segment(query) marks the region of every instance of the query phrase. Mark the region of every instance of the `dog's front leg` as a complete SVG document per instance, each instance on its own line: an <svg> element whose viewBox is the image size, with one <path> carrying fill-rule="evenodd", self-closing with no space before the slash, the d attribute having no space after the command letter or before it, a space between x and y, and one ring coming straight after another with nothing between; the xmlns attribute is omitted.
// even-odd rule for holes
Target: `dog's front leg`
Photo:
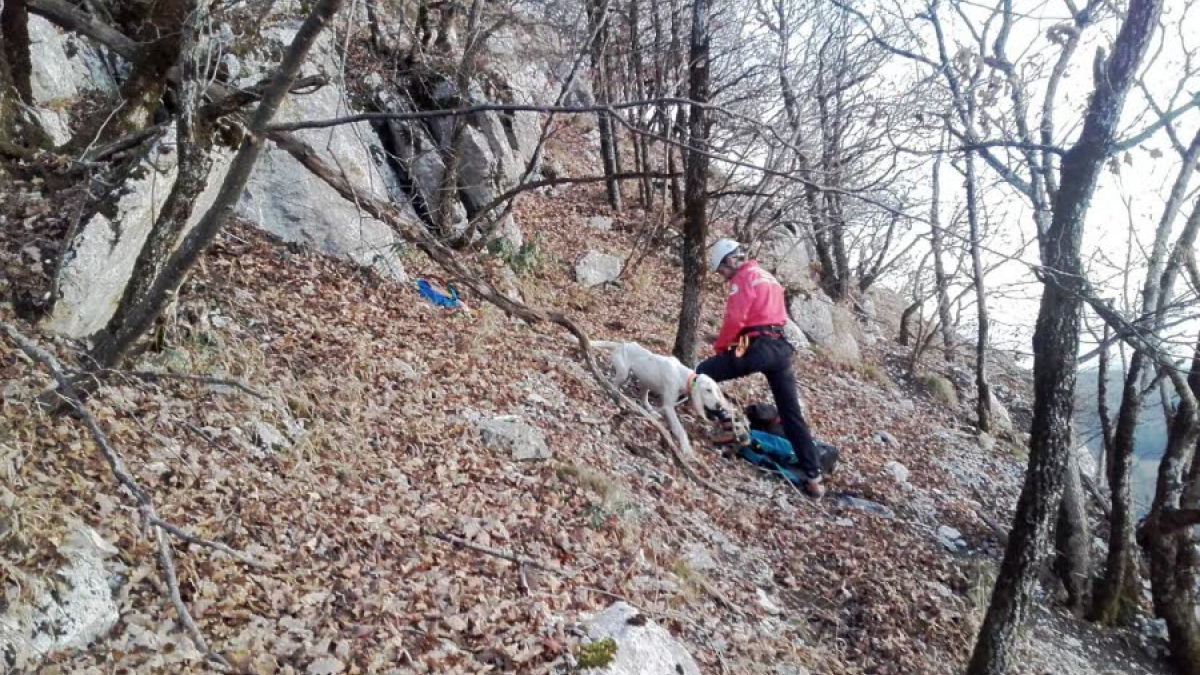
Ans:
<svg viewBox="0 0 1200 675"><path fill-rule="evenodd" d="M693 458L693 453L688 436L673 406L668 403L664 402L662 410L668 421L669 427L674 434L680 446L682 456L688 459Z"/></svg>

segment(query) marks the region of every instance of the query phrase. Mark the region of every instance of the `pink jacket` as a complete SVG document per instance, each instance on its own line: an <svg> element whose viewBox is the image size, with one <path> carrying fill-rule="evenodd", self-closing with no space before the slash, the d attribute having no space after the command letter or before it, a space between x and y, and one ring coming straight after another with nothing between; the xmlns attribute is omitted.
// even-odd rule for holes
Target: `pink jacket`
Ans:
<svg viewBox="0 0 1200 675"><path fill-rule="evenodd" d="M786 324L787 316L783 287L773 275L759 267L756 261L748 261L741 266L729 282L730 286L723 323L717 338L713 345L714 351L719 354L735 345L740 334L746 328L764 326L782 326Z"/></svg>

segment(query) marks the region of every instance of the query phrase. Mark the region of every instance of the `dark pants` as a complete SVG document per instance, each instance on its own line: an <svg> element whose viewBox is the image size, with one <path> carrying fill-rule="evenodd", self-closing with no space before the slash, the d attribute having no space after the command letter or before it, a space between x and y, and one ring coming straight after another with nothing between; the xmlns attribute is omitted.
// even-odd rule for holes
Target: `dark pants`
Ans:
<svg viewBox="0 0 1200 675"><path fill-rule="evenodd" d="M786 437L791 444L798 458L800 471L808 478L816 478L821 474L817 451L813 443L810 432L801 412L792 362L793 348L787 341L781 338L764 336L753 338L746 353L739 359L733 349L705 360L696 367L696 373L706 375L719 382L740 378L755 373L764 373L773 395Z"/></svg>

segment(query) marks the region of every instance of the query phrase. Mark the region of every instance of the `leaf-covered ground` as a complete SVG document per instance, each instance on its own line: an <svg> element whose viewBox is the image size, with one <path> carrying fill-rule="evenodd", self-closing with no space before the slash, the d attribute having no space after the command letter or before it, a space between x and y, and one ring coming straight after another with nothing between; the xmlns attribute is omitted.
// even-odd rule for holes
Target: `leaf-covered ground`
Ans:
<svg viewBox="0 0 1200 675"><path fill-rule="evenodd" d="M434 308L408 287L387 283L335 260L281 244L240 226L219 241L138 367L238 379L266 395L261 399L227 387L168 381L154 383L111 377L90 406L168 520L272 562L271 570L254 570L203 548L176 546L183 595L214 647L247 673L570 673L584 615L625 598L684 641L707 673L953 673L966 657L998 548L980 514L1003 523L1015 497L1020 466L1003 443L984 453L960 416L907 385L894 367L902 352L886 338L865 350L870 366L844 366L807 351L796 362L808 415L817 436L841 447L842 462L825 501L813 502L742 462L721 458L704 439L707 429L690 419L700 472L726 491L717 496L675 470L645 424L620 416L578 360L569 337L549 327L531 328L468 296L469 313ZM119 547L122 619L110 636L84 652L52 655L43 673L173 673L206 671L160 589L149 538L79 423L34 411L32 400L49 379L5 345L1 355L0 467L13 526L0 540L0 569L6 590L38 578L61 562L54 551L70 517L84 520ZM681 274L662 252L651 253L620 289L583 289L571 282L572 263L588 249L627 255L650 218L634 209L617 218L613 232L591 231L585 221L603 211L600 188L580 186L523 199L516 215L539 252L522 263L521 285L530 304L563 308L604 339L633 339L659 352L670 351ZM475 419L511 414L542 429L555 456L547 462L521 462L480 442ZM960 529L973 552L952 556L934 537L939 524ZM839 494L871 499L895 511L891 519L836 504ZM451 544L447 537L537 561L557 573ZM768 396L761 381L728 388L742 404ZM415 252L406 260L412 274L438 273ZM893 461L910 469L908 484L898 483L886 466ZM713 292L706 312L715 322L721 295ZM481 256L478 268L497 271L497 260Z"/></svg>

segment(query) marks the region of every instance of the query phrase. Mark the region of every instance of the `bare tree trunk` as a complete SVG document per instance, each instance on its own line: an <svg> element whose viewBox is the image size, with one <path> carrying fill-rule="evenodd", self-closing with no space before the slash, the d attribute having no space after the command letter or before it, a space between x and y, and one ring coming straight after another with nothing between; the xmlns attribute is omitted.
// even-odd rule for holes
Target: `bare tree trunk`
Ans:
<svg viewBox="0 0 1200 675"><path fill-rule="evenodd" d="M991 432L991 394L987 376L986 355L989 336L989 319L987 309L984 270L981 260L981 234L978 194L978 188L974 152L968 151L965 156L966 206L968 222L974 287L976 295L978 327L975 360L975 369L977 392L976 414L978 428L984 432Z"/></svg>
<svg viewBox="0 0 1200 675"><path fill-rule="evenodd" d="M96 340L97 347L89 355L97 368L115 368L123 354L117 351L100 351L100 344L110 349L118 345L103 339L106 335L116 334L129 319L131 313L145 300L160 269L172 252L172 248L191 216L195 201L206 185L209 172L208 158L212 143L210 122L198 114L204 92L203 80L206 54L199 51L200 43L198 31L203 29L203 21L207 6L201 2L181 30L183 56L181 81L176 119L176 142L178 150L178 160L176 180L143 245L117 308Z"/></svg>
<svg viewBox="0 0 1200 675"><path fill-rule="evenodd" d="M1147 549L1150 562L1150 578L1156 615L1166 621L1172 661L1181 675L1200 675L1200 623L1196 619L1197 546L1193 530L1200 518L1174 520L1171 516L1200 508L1200 462L1196 461L1197 443L1200 433L1195 400L1200 393L1200 342L1198 342L1188 380L1191 396L1182 396L1171 426L1167 448L1160 463L1155 499L1149 515L1138 533L1139 542Z"/></svg>
<svg viewBox="0 0 1200 675"><path fill-rule="evenodd" d="M1081 260L1080 245L1086 212L1099 175L1110 153L1123 103L1161 13L1161 0L1131 0L1109 60L1098 63L1095 89L1089 103L1080 137L1062 159L1061 179L1043 252L1045 285L1034 338L1035 405L1029 464L1005 555L987 613L967 670L968 675L1000 675L1007 672L1012 661L1017 631L1025 622L1031 603L1031 593L1042 554L1047 550L1049 528L1061 498L1070 444L1079 338Z"/></svg>
<svg viewBox="0 0 1200 675"><path fill-rule="evenodd" d="M1107 467L1111 465L1113 449L1113 432L1108 403L1108 388L1107 383L1110 357L1109 346L1111 327L1105 322L1098 360L1098 373L1097 408L1100 426L1102 447L1097 464L1097 472L1094 478L1097 482L1107 474Z"/></svg>
<svg viewBox="0 0 1200 675"><path fill-rule="evenodd" d="M611 22L611 14L608 0L592 0L590 11L590 26L595 37L590 45L593 79L598 104L605 105L611 102L610 74L606 56ZM601 156L605 175L614 176L619 172L616 162L616 140L613 123L609 112L600 112L597 116L601 147ZM621 211L621 199L619 181L613 179L606 182L606 192L609 204L616 211Z"/></svg>
<svg viewBox="0 0 1200 675"><path fill-rule="evenodd" d="M1086 504L1078 460L1073 450L1069 455L1063 496L1056 527L1056 553L1055 570L1067 591L1067 607L1079 616L1086 608L1091 578L1091 534L1087 519Z"/></svg>
<svg viewBox="0 0 1200 675"><path fill-rule="evenodd" d="M1105 573L1098 582L1089 616L1090 620L1110 624L1116 623L1124 611L1131 608L1138 598L1127 594L1135 589L1133 583L1136 578L1136 570L1133 563L1135 513L1132 502L1131 487L1135 434L1143 401L1140 384L1140 379L1146 356L1140 351L1135 351L1125 375L1122 399L1112 440L1112 450L1108 465L1108 483L1112 499L1108 548Z"/></svg>
<svg viewBox="0 0 1200 675"><path fill-rule="evenodd" d="M20 106L20 95L15 83L7 52L7 30L0 30L0 156L22 156L24 152L17 143L18 137L16 129ZM7 0L0 0L0 17L7 9Z"/></svg>
<svg viewBox="0 0 1200 675"><path fill-rule="evenodd" d="M243 191L261 151L266 129L295 80L308 53L320 33L340 8L344 0L317 0L311 12L299 29L257 107L213 204L171 255L150 286L144 299L128 310L125 320L97 344L90 353L94 356L104 356L106 361L115 362L151 327L154 321L172 299L192 268L227 222Z"/></svg>
<svg viewBox="0 0 1200 675"><path fill-rule="evenodd" d="M669 66L669 72L673 81L680 81L681 67L680 56L683 52L681 19L683 14L678 0L671 0L670 10L671 26L671 38ZM665 121L672 129L665 136L679 140L686 140L687 120L685 106L676 106L676 115L673 124L669 119ZM684 212L683 190L678 178L672 178L670 184L671 204L674 213ZM676 175L680 172L679 163L686 164L688 157L675 151L674 146L668 146L668 173ZM682 94L682 90L676 90L676 94ZM686 171L685 165L682 171Z"/></svg>
<svg viewBox="0 0 1200 675"><path fill-rule="evenodd" d="M949 279L944 267L943 256L944 248L942 227L940 219L940 171L943 155L940 149L935 156L932 173L930 216L931 239L938 306L938 314L941 324L941 330L946 361L952 364L955 360L955 342L949 295Z"/></svg>
<svg viewBox="0 0 1200 675"><path fill-rule="evenodd" d="M710 75L708 13L709 9L708 0L693 0L692 26L689 68L690 99L698 104L690 106L688 146L696 150L689 151L686 166L686 195L683 260L683 296L673 354L688 365L695 364L699 324L702 307L702 290L706 272L705 251L708 230L707 195L707 179L709 160L704 152L707 148L709 128L707 113L703 105L708 102Z"/></svg>
<svg viewBox="0 0 1200 675"><path fill-rule="evenodd" d="M63 147L66 152L75 154L92 145L104 145L150 125L166 91L169 80L168 72L180 59L181 39L179 30L195 6L195 0L164 0L151 6L150 14L140 22L134 38L144 45L138 51L129 76L122 84L120 90L121 104L111 116L99 115L83 126Z"/></svg>
<svg viewBox="0 0 1200 675"><path fill-rule="evenodd" d="M26 0L5 0L0 6L0 60L5 61L11 80L11 84L20 100L29 105L33 104L31 79L32 67L30 51L30 38L28 30L28 9Z"/></svg>
<svg viewBox="0 0 1200 675"><path fill-rule="evenodd" d="M915 301L903 310L900 320L900 331L898 339L898 343L903 346L909 345L911 338L911 330L912 318L923 305L923 301Z"/></svg>
<svg viewBox="0 0 1200 675"><path fill-rule="evenodd" d="M630 47L630 73L633 84L633 97L640 99L647 96L642 54L641 6L637 0L630 0L628 14ZM635 172L647 174L652 170L650 163L648 138L640 134L634 134L631 138L634 154ZM646 175L638 183L639 204L648 212L652 206L653 190L650 178ZM646 112L642 109L630 112L630 122L639 129L645 129Z"/></svg>
<svg viewBox="0 0 1200 675"><path fill-rule="evenodd" d="M0 0L0 156L19 158L28 156L34 148L50 146L50 139L25 106L32 103L30 76L31 66L29 53L28 14L25 0Z"/></svg>

